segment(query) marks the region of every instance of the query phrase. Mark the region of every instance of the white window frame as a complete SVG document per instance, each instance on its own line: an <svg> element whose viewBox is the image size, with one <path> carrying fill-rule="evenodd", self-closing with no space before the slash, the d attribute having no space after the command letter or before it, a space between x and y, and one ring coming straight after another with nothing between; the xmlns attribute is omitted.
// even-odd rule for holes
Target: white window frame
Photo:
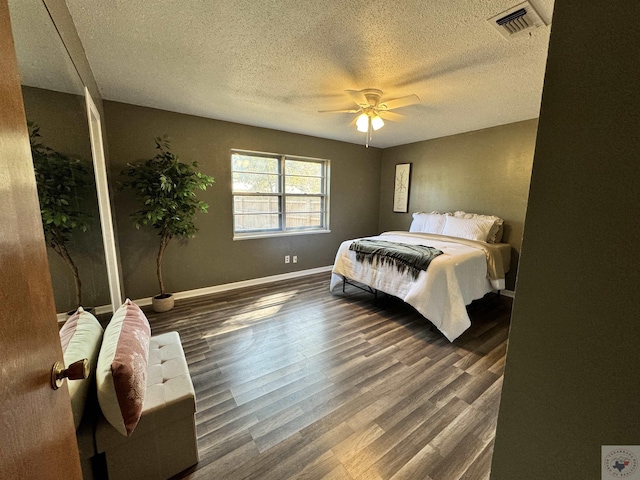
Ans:
<svg viewBox="0 0 640 480"><path fill-rule="evenodd" d="M279 154L236 149L232 149L230 157L231 169L233 233L233 239L237 240L308 234L330 233L329 223L330 217L330 161L326 159L307 157L285 154ZM279 160L279 192L246 192L233 190L233 154L265 157ZM273 196L279 198L279 228L237 232L236 225L235 196ZM286 160L291 160L316 163L321 164L323 168L322 185L322 193L315 194L286 193ZM286 199L294 197L308 197L319 197L323 199L323 213L320 227L286 227Z"/></svg>

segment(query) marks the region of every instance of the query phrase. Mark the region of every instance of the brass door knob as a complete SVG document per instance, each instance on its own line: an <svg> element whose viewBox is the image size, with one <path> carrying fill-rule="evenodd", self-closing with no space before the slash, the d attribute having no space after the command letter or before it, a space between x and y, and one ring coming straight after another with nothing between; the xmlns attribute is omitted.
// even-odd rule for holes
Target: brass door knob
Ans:
<svg viewBox="0 0 640 480"><path fill-rule="evenodd" d="M63 362L56 362L52 368L51 379L52 388L55 390L61 386L65 378L72 380L86 379L89 374L89 363L88 359L83 359L75 362L65 369Z"/></svg>

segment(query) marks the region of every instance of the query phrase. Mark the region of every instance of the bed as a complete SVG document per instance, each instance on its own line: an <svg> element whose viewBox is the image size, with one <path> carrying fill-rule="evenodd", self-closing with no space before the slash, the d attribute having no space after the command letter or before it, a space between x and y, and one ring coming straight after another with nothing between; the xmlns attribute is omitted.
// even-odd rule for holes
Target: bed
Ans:
<svg viewBox="0 0 640 480"><path fill-rule="evenodd" d="M505 289L505 274L509 269L511 246L500 242L502 225L502 220L497 217L469 214L462 212L443 214L433 213L416 213L409 231L390 231L365 239L409 245L423 245L435 248L443 253L431 260L426 270L422 270L415 276L399 268L391 262L385 262L375 258L371 261L358 261L356 252L350 249L353 243L363 239L348 240L342 243L338 250L332 272L330 291L343 287L345 281L356 282L371 288L375 292L379 291L399 298L413 307L433 324L451 343L472 325L465 307L474 300L481 298L492 291Z"/></svg>

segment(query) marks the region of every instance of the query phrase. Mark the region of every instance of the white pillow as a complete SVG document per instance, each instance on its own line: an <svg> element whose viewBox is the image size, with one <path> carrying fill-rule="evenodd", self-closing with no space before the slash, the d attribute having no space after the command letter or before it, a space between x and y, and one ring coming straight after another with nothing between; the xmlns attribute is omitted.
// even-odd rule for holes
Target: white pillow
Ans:
<svg viewBox="0 0 640 480"><path fill-rule="evenodd" d="M88 379L68 381L68 389L71 402L75 426L77 430L82 418L87 397L96 369L96 364L103 336L103 329L97 319L90 313L79 307L75 313L67 320L59 332L64 358L65 367L78 360L89 359L90 373Z"/></svg>
<svg viewBox="0 0 640 480"><path fill-rule="evenodd" d="M413 214L413 219L409 231L412 232L419 232L424 233L441 234L443 228L445 223L445 216L436 212L428 213L417 212Z"/></svg>
<svg viewBox="0 0 640 480"><path fill-rule="evenodd" d="M474 213L469 213L462 211L457 211L452 214L456 217L461 218L479 218L493 221L493 224L489 233L486 241L489 243L497 243L501 241L503 233L503 224L504 220L501 218L496 216L476 214Z"/></svg>
<svg viewBox="0 0 640 480"><path fill-rule="evenodd" d="M468 239L486 242L490 231L494 223L492 220L480 218L462 218L447 216L445 225L442 232L443 235Z"/></svg>

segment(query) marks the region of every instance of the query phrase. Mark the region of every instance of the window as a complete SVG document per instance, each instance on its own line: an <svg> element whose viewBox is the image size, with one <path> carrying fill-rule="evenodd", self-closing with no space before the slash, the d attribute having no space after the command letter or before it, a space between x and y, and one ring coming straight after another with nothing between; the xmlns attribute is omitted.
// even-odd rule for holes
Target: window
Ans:
<svg viewBox="0 0 640 480"><path fill-rule="evenodd" d="M329 164L328 160L316 159L273 154L238 151L232 151L231 157L234 225L234 238L251 237L292 233L315 233L328 230L328 176Z"/></svg>

